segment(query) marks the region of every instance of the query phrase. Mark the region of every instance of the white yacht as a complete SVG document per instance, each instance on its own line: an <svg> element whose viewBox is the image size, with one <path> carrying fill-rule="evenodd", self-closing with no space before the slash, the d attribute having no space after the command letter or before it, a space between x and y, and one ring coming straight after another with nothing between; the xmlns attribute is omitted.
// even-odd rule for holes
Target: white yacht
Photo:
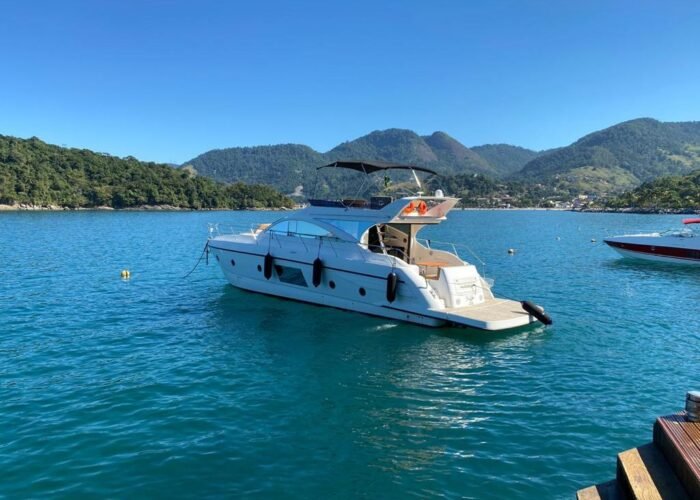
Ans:
<svg viewBox="0 0 700 500"><path fill-rule="evenodd" d="M369 200L357 198L334 201L310 199L308 206L283 217L272 224L265 224L239 234L211 234L208 244L230 284L245 290L429 326L460 325L486 330L504 330L523 326L538 321L552 323L542 308L526 301L522 302L494 297L489 282L479 274L475 265L464 261L453 251L435 248L434 243L420 241L416 236L423 227L443 222L458 200L437 190L432 197L419 193L399 197L370 195ZM389 171L410 171L420 190L421 183L416 173L436 174L431 170L416 166L356 161L334 162L321 168L349 169L365 174L364 178L377 178L376 173L381 171L386 189Z"/></svg>

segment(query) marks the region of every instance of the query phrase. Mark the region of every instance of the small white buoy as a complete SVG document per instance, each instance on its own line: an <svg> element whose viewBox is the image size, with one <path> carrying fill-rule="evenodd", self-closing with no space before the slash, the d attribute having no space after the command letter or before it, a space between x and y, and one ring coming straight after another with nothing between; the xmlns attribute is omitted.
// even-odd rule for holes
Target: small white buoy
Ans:
<svg viewBox="0 0 700 500"><path fill-rule="evenodd" d="M558 241L562 238L558 236L556 238L557 242Z"/></svg>
<svg viewBox="0 0 700 500"><path fill-rule="evenodd" d="M593 238L592 237L591 242L595 243L597 241L595 240L597 239Z"/></svg>
<svg viewBox="0 0 700 500"><path fill-rule="evenodd" d="M121 278L124 279L129 279L130 277L130 271L127 269L123 269L120 274Z"/></svg>
<svg viewBox="0 0 700 500"><path fill-rule="evenodd" d="M515 254L515 249L511 248L508 249L508 254L511 255Z"/></svg>

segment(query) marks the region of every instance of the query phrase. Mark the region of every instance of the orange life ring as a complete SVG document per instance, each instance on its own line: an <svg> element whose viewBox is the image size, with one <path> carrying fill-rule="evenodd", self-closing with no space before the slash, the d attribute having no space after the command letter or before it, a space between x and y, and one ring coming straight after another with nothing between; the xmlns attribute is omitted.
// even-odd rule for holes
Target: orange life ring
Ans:
<svg viewBox="0 0 700 500"><path fill-rule="evenodd" d="M408 214L414 211L416 207L413 201L411 201L406 207L403 211L404 214Z"/></svg>
<svg viewBox="0 0 700 500"><path fill-rule="evenodd" d="M427 203L426 205L425 201L421 200L418 204L417 210L418 210L419 215L423 216L424 215L426 214L427 210Z"/></svg>

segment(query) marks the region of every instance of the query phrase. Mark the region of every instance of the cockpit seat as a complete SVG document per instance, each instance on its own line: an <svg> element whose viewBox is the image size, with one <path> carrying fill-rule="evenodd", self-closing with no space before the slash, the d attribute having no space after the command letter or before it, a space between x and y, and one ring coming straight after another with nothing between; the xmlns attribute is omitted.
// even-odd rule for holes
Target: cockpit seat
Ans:
<svg viewBox="0 0 700 500"><path fill-rule="evenodd" d="M415 264L419 266L421 276L422 275L428 279L439 279L439 274L440 268L451 265L446 261L442 261L438 260L432 261L424 260L426 261L415 261Z"/></svg>

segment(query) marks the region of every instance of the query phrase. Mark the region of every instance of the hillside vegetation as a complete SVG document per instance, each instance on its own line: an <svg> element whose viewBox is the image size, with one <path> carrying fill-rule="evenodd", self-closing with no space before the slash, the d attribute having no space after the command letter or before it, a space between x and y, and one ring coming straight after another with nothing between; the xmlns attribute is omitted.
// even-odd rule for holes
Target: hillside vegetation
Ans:
<svg viewBox="0 0 700 500"><path fill-rule="evenodd" d="M470 149L477 154L491 165L498 166L499 173L503 176L507 176L519 171L529 162L545 153L507 144L486 144L488 145L477 146Z"/></svg>
<svg viewBox="0 0 700 500"><path fill-rule="evenodd" d="M661 176L684 174L700 167L700 122L663 123L649 118L644 118L625 122L583 137L569 146L546 153L528 162L516 177L527 182L538 182L575 192L609 193L621 191Z"/></svg>
<svg viewBox="0 0 700 500"><path fill-rule="evenodd" d="M291 144L280 145L218 149L207 152L186 163L196 169L199 174L223 182L230 182L261 183L273 186L284 193L292 193L300 186L308 187L313 184L317 167L327 163L325 157L307 146Z"/></svg>
<svg viewBox="0 0 700 500"><path fill-rule="evenodd" d="M424 166L435 170L445 175L468 174L482 174L494 178L500 178L525 165L527 160L538 154L534 151L510 146L498 145L485 147L490 160L485 159L473 149L468 148L444 132L436 132L429 136L421 136L410 130L391 129L382 131L376 131L352 141L343 143L324 153L317 152L307 146L294 144L220 149L207 152L185 163L194 167L200 174L225 182L236 181L268 183L285 193L293 193L299 186L303 186L305 195L310 195L316 181L316 167L338 160L358 159L387 161Z"/></svg>
<svg viewBox="0 0 700 500"><path fill-rule="evenodd" d="M421 136L409 130L395 129L374 132L321 153L307 146L294 144L220 149L203 153L176 170L165 165L140 162L132 158L118 158L89 151L51 146L35 138L26 140L0 136L0 204L22 203L74 207L108 206L122 208L150 205L169 205L186 208L272 207L291 204L291 200L275 190L299 200L314 196L327 197L347 196L367 188L355 173L328 169L318 175L317 167L342 159L368 159L425 166L441 173L440 179L429 181L429 189L441 187L449 194L459 195L470 206L569 206L580 195L591 195L591 201L612 197L646 184L611 203L620 205L678 207L695 201L692 181L683 176L700 168L700 122L665 123L645 118L629 121L586 135L569 146L538 152L505 144L493 144L468 148L444 132ZM391 185L392 193L405 189L411 182L411 178ZM671 175L657 184L648 182ZM219 184L208 179L234 184Z"/></svg>
<svg viewBox="0 0 700 500"><path fill-rule="evenodd" d="M643 184L637 188L611 200L606 204L610 208L630 208L656 210L685 210L694 211L700 209L700 169L690 174L682 176L666 176Z"/></svg>
<svg viewBox="0 0 700 500"><path fill-rule="evenodd" d="M468 148L444 132L436 132L428 136L421 136L410 130L394 129L373 132L357 139L343 143L324 153L299 145L262 146L253 148L233 148L210 151L188 162L203 175L227 182L238 180L270 184L288 194L311 195L316 181L316 167L340 159L367 159L421 165L435 170L444 176L482 175L493 180L498 190L505 186L507 191L516 186L530 186L530 199L546 191L552 197L564 199L581 194L614 195L638 186L642 183L666 175L682 175L700 167L700 122L663 123L646 117L621 123L587 135L568 146L540 152L505 144L491 144Z"/></svg>
<svg viewBox="0 0 700 500"><path fill-rule="evenodd" d="M105 206L116 208L129 208L147 205L166 205L174 207L193 209L208 208L289 207L293 203L269 186L237 184L225 185L197 175L193 169L177 170L165 165L141 162L131 157L123 159L82 149L70 149L47 144L36 138L22 139L0 135L0 204L25 204L39 206L55 206L73 208L87 208Z"/></svg>

